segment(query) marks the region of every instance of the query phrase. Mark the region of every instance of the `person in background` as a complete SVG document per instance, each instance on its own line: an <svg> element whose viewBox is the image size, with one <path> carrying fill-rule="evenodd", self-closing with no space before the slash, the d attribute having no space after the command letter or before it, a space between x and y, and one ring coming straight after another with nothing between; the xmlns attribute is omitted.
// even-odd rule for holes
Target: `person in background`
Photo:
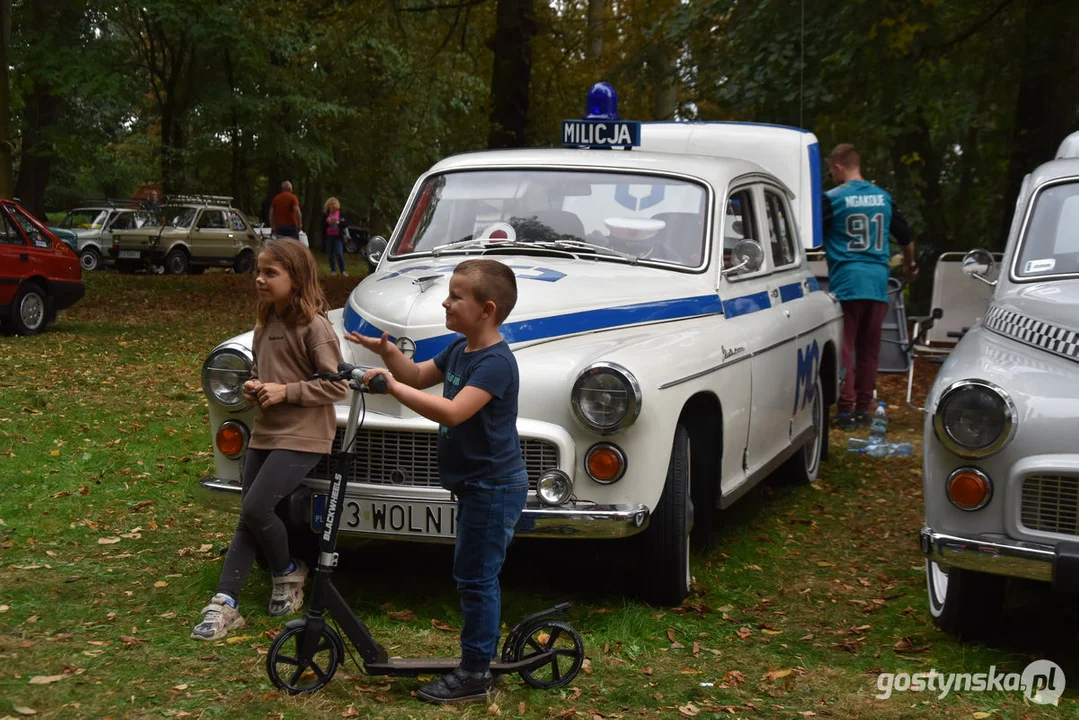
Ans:
<svg viewBox="0 0 1079 720"><path fill-rule="evenodd" d="M315 373L336 372L342 356L337 336L325 313L330 308L317 277L315 261L309 250L294 239L280 239L266 245L258 257L257 296L257 318L251 347L254 358L253 376L242 385L245 399L260 406L262 413L255 419L242 469L241 513L224 561L216 591L190 635L196 640L217 640L246 624L239 610L239 592L253 564L257 550L261 550L272 573L272 590L268 610L270 616L279 616L298 612L303 602L303 588L309 567L300 559L290 557L287 527L274 511L279 502L294 491L320 459L330 451L337 427L334 403L349 394L347 383L314 378Z"/></svg>
<svg viewBox="0 0 1079 720"><path fill-rule="evenodd" d="M844 372L838 403L837 427L848 431L869 422L869 406L874 396L883 321L888 308L889 250L888 239L890 233L901 246L908 280L912 280L917 273L910 227L894 205L889 193L865 180L861 173L859 154L853 145L844 143L836 146L826 160L830 174L837 186L826 192L823 201L824 246L829 274L829 289L840 301L844 319L844 333L841 366Z"/></svg>
<svg viewBox="0 0 1079 720"><path fill-rule="evenodd" d="M140 205L140 209L146 212L152 213L156 213L159 208L158 194L156 190L151 189L144 197Z"/></svg>
<svg viewBox="0 0 1079 720"><path fill-rule="evenodd" d="M271 200L269 215L269 224L272 234L277 237L291 237L299 240L299 231L302 221L300 205L298 197L292 193L292 182L284 181L281 185L281 191Z"/></svg>
<svg viewBox="0 0 1079 720"><path fill-rule="evenodd" d="M339 272L346 278L348 274L345 268L343 245L343 232L344 224L341 217L340 204L337 198L331 197L325 202L323 217L323 235L325 251L329 258L331 276Z"/></svg>

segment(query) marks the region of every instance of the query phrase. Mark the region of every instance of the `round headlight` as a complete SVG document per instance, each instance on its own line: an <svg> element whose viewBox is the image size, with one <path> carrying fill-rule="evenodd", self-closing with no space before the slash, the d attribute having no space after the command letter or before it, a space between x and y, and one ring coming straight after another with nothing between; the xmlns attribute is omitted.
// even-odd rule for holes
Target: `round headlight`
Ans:
<svg viewBox="0 0 1079 720"><path fill-rule="evenodd" d="M566 502L572 494L572 482L566 473L559 470L547 470L538 478L536 490L537 495L544 504L551 506L557 506Z"/></svg>
<svg viewBox="0 0 1079 720"><path fill-rule="evenodd" d="M571 392L571 403L574 415L584 427L594 432L605 435L619 432L634 423L640 413L642 400L640 387L635 378L629 371L617 364L602 362L591 365L578 375Z"/></svg>
<svg viewBox="0 0 1079 720"><path fill-rule="evenodd" d="M202 373L202 387L205 394L213 400L229 408L239 407L246 402L242 392L242 385L250 378L253 365L253 357L248 349L238 345L227 345L213 351L204 363Z"/></svg>
<svg viewBox="0 0 1079 720"><path fill-rule="evenodd" d="M943 392L937 406L933 421L936 437L952 453L965 458L984 458L1000 450L1012 437L1017 417L1015 406L1006 392L994 384L980 380L964 380L952 384Z"/></svg>

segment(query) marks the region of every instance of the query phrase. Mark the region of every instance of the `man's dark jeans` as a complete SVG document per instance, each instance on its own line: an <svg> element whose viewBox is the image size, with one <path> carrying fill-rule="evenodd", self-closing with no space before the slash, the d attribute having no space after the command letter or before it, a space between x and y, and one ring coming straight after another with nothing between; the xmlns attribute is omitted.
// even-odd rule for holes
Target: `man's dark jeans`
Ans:
<svg viewBox="0 0 1079 720"><path fill-rule="evenodd" d="M500 621L501 600L499 578L508 546L526 501L528 485L526 476L497 480L468 482L456 491L457 499L456 535L453 574L460 597L463 619L461 636L462 668L470 672L482 672L488 670L501 636Z"/></svg>
<svg viewBox="0 0 1079 720"><path fill-rule="evenodd" d="M273 233L277 237L290 237L299 240L299 230L297 226L293 225L280 225L274 228Z"/></svg>
<svg viewBox="0 0 1079 720"><path fill-rule="evenodd" d="M840 301L844 318L844 338L841 356L841 362L846 374L840 390L838 405L840 412L852 412L856 410L868 410L875 390L883 320L888 310L888 303L864 300Z"/></svg>

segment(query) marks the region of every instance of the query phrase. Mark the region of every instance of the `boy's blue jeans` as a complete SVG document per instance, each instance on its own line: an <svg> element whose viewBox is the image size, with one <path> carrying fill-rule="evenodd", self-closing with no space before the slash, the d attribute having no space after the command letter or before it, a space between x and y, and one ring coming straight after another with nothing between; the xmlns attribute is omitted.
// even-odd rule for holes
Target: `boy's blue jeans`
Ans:
<svg viewBox="0 0 1079 720"><path fill-rule="evenodd" d="M468 482L455 491L457 498L456 536L453 572L460 598L463 620L461 635L462 669L471 672L485 672L496 652L501 633L500 624L501 600L499 578L509 543L526 501L528 485L526 475L512 478Z"/></svg>

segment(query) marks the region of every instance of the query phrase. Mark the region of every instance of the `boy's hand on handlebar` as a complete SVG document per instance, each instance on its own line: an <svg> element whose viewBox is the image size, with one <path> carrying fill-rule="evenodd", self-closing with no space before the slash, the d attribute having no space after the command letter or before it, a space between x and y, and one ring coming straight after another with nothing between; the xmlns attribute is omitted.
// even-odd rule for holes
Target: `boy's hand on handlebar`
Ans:
<svg viewBox="0 0 1079 720"><path fill-rule="evenodd" d="M264 409L273 405L285 402L287 390L285 385L276 383L262 383L257 393L257 400L260 407Z"/></svg>
<svg viewBox="0 0 1079 720"><path fill-rule="evenodd" d="M393 394L394 388L398 383L394 378L392 374L388 369L382 368L372 368L365 372L362 379L362 384L367 387L371 387L371 384L374 378L383 374L386 384L386 388L385 392L388 394Z"/></svg>
<svg viewBox="0 0 1079 720"><path fill-rule="evenodd" d="M383 358L396 347L389 340L388 333L383 332L381 338L376 339L359 334L357 331L353 331L344 336L350 341L359 344Z"/></svg>

